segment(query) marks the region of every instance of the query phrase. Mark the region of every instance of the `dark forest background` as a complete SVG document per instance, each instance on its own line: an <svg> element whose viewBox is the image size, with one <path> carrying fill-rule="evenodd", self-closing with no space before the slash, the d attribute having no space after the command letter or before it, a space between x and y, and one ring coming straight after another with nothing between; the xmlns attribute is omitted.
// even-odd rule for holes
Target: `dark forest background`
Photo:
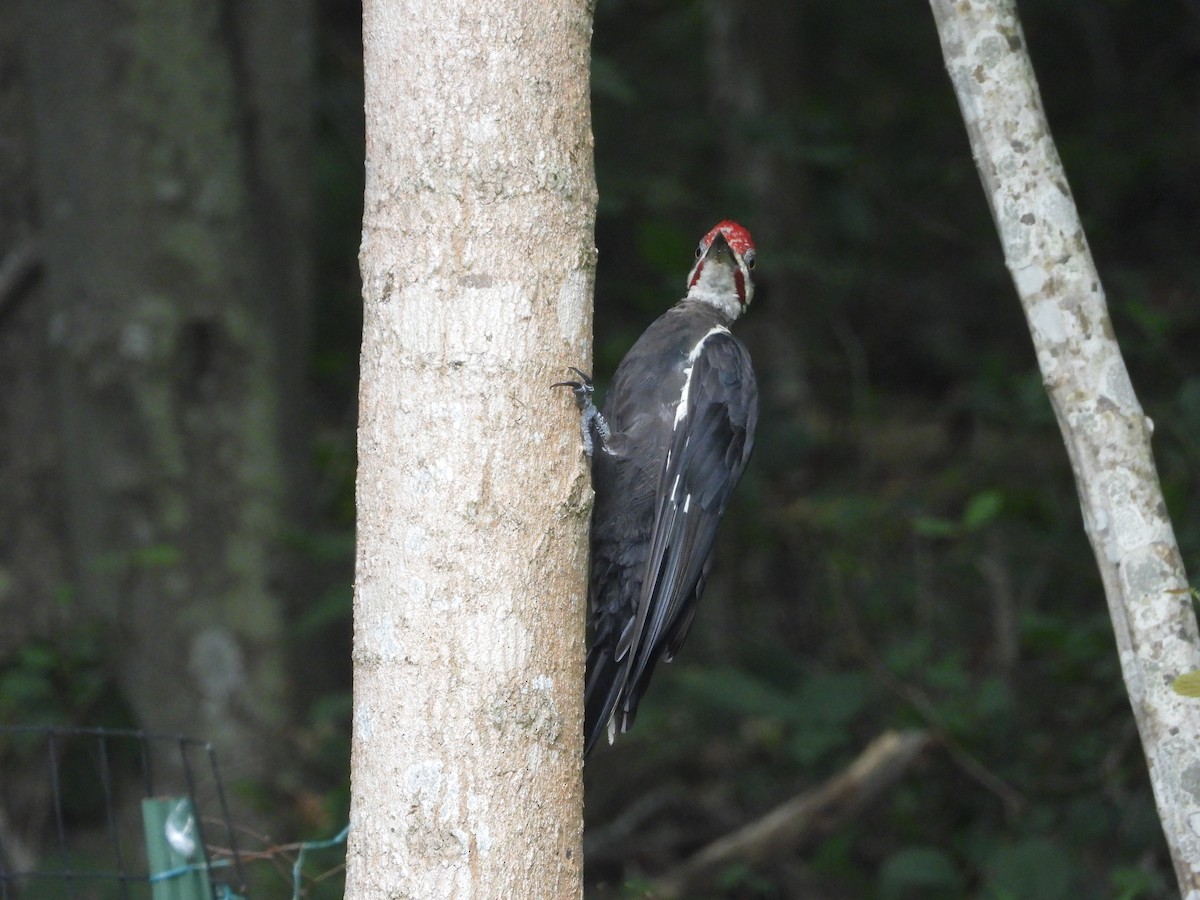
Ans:
<svg viewBox="0 0 1200 900"><path fill-rule="evenodd" d="M696 240L721 217L741 220L758 240L757 301L738 327L758 368L764 402L757 451L721 532L718 564L687 647L657 678L634 731L587 764L587 881L595 896L628 896L707 842L837 772L883 729L926 728L936 741L894 789L845 828L760 865L726 870L713 896L777 898L1153 898L1175 891L1071 474L979 184L926 4L917 2L598 0L594 41L593 106L599 191L595 369L599 390L637 333L681 295ZM353 3L279 1L263 12L204 0L162 5L185 26L101 1L0 6L0 724L141 726L215 740L259 845L335 834L347 818L355 406L360 303L357 265L363 163L359 10ZM1154 432L1158 469L1188 569L1200 565L1200 2L1193 0L1040 0L1020 8L1047 110L1107 293L1115 329ZM50 827L28 748L0 746L0 841L39 856ZM82 832L97 824L85 790L69 819Z"/></svg>

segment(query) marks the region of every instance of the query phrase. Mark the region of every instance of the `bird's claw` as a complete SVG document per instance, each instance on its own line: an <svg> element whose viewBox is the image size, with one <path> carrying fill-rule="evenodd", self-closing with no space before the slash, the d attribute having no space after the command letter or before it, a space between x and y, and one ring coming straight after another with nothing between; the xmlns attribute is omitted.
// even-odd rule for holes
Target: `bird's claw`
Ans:
<svg viewBox="0 0 1200 900"><path fill-rule="evenodd" d="M601 448L610 435L610 429L603 416L593 403L594 386L591 377L576 367L571 365L570 369L578 376L580 380L559 382L551 385L552 388L569 387L574 394L576 403L581 412L581 434L584 452L588 458L592 457L594 449L594 440L592 434L593 427L599 439Z"/></svg>
<svg viewBox="0 0 1200 900"><path fill-rule="evenodd" d="M594 386L591 377L576 367L572 366L568 368L579 376L579 381L564 381L552 384L551 388L570 387L575 395L577 404L582 411L590 401L590 396L594 391Z"/></svg>

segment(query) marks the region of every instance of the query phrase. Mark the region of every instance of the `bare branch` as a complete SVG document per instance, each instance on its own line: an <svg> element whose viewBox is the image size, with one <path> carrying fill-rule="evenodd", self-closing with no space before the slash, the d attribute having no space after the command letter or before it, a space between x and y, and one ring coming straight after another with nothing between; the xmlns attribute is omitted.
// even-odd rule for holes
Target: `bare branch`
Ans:
<svg viewBox="0 0 1200 900"><path fill-rule="evenodd" d="M658 880L652 890L652 895L660 900L689 896L699 887L707 884L720 869L738 862L755 862L779 853L790 852L798 845L835 830L853 817L898 780L921 751L929 745L931 739L923 731L889 732L880 735L843 771L820 786L786 801L759 819L709 844L681 865Z"/></svg>
<svg viewBox="0 0 1200 900"><path fill-rule="evenodd" d="M1013 0L930 0L944 54L1009 269L1024 308L1044 380L1062 432L1075 475L1086 530L1093 547L1108 600L1124 676L1146 757L1162 824L1184 898L1200 900L1200 767L1195 759L1200 740L1200 717L1196 702L1173 693L1170 682L1179 674L1200 668L1200 636L1187 593L1187 579L1160 488L1150 448L1152 426L1139 405L1113 333L1104 295L1046 119Z"/></svg>

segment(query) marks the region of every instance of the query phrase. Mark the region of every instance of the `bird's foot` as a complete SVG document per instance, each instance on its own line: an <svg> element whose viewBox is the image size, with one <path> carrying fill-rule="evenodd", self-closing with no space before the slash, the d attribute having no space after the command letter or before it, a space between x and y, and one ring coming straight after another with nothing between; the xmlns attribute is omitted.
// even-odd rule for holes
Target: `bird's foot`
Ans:
<svg viewBox="0 0 1200 900"><path fill-rule="evenodd" d="M581 413L581 434L584 452L591 459L595 442L592 435L593 427L603 451L604 443L610 436L610 429L603 416L594 404L592 397L594 389L591 377L576 367L569 367L580 379L576 381L565 381L552 384L551 388L564 387L571 387L577 405Z"/></svg>

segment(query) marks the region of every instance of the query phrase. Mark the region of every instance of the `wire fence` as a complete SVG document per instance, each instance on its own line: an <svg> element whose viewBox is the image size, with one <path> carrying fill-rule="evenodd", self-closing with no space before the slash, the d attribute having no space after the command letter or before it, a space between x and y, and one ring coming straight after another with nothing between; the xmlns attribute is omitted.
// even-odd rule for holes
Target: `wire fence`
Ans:
<svg viewBox="0 0 1200 900"><path fill-rule="evenodd" d="M116 729L0 726L0 900L141 900L230 900L247 897L245 872L214 749L210 743L185 737ZM222 847L217 859L212 847Z"/></svg>

